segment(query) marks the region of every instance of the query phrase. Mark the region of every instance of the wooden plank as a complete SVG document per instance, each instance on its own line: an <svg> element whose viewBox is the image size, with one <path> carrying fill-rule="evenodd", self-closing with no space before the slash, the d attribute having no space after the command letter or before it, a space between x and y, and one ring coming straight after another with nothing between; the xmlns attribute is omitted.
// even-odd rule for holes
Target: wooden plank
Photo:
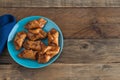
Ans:
<svg viewBox="0 0 120 80"><path fill-rule="evenodd" d="M0 8L1 13L0 14L1 15L6 14L4 13L9 13L14 15L17 19L18 20L19 20L25 17L35 15L39 15L47 17L51 19L56 22L61 29L64 35L64 38L72 38L76 39L80 38L89 39L109 38L120 38L120 13L120 8Z"/></svg>
<svg viewBox="0 0 120 80"><path fill-rule="evenodd" d="M64 42L64 46L63 51L60 56L55 63L75 64L82 63L119 63L120 61L120 39L94 39L96 40L88 39L81 40L73 39L65 39ZM3 63L5 64L14 63L14 62L8 53L9 52L6 52L2 53L7 55L3 56L0 56L1 57L0 59L0 63L3 64Z"/></svg>
<svg viewBox="0 0 120 80"><path fill-rule="evenodd" d="M120 64L53 64L41 69L29 69L22 67L18 65L0 65L0 80L119 80L120 78Z"/></svg>
<svg viewBox="0 0 120 80"><path fill-rule="evenodd" d="M31 0L15 0L17 1L9 0L0 0L0 7L120 7L120 0L74 0L76 1L72 0L33 0L35 1Z"/></svg>

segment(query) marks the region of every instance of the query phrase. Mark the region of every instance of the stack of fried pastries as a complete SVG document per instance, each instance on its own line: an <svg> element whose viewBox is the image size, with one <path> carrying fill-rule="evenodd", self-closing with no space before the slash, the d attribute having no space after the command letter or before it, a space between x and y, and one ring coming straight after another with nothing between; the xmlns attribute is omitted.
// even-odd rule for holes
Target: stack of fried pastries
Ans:
<svg viewBox="0 0 120 80"><path fill-rule="evenodd" d="M57 30L53 29L51 29L48 33L46 32L42 29L47 22L45 19L41 18L40 19L31 21L32 22L28 22L25 26L25 27L27 30L27 32L21 31L23 32L18 32L15 37L14 42L14 43L16 50L20 50L23 47L24 48L22 52L17 55L21 58L23 58L30 59L38 61L40 63L45 63L47 62L53 57L57 54L58 54L60 49L58 41L59 36L59 32ZM44 38L48 38L48 45L46 45L40 40L42 39L46 39Z"/></svg>

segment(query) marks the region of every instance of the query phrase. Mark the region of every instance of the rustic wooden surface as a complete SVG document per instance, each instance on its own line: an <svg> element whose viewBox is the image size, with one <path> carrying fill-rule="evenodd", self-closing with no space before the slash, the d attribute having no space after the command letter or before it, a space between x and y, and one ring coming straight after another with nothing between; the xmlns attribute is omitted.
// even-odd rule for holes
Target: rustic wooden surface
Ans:
<svg viewBox="0 0 120 80"><path fill-rule="evenodd" d="M14 62L6 48L3 53L0 57L0 80L120 80L120 7L120 0L66 0L19 0L15 1L11 0L0 0L0 15L6 14L7 13L12 14L17 18L15 19L19 20L25 17L35 15L39 15L47 17L53 20L61 29L63 33L64 37L64 46L63 51L59 58L52 64L44 68L40 69L28 69L21 66Z"/></svg>
<svg viewBox="0 0 120 80"><path fill-rule="evenodd" d="M7 13L9 13L15 15L17 18L17 20L21 19L28 16L36 15L40 15L45 16L51 19L57 23L59 25L63 32L65 38L73 38L71 39L80 38L120 38L120 26L119 28L120 20L120 8L0 8L1 12L0 15Z"/></svg>
<svg viewBox="0 0 120 80"><path fill-rule="evenodd" d="M0 7L120 7L120 0L15 0L17 1L11 0L0 0Z"/></svg>

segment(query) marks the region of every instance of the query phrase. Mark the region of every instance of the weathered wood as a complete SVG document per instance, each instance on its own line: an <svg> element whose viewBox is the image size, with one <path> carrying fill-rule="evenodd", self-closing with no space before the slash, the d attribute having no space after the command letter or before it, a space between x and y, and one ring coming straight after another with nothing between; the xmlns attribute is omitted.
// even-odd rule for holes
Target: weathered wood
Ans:
<svg viewBox="0 0 120 80"><path fill-rule="evenodd" d="M120 65L119 63L117 64L54 64L50 65L47 67L40 69L29 69L22 67L18 65L0 65L0 80L119 80L120 78Z"/></svg>
<svg viewBox="0 0 120 80"><path fill-rule="evenodd" d="M17 1L9 0L0 0L0 7L120 7L120 0L15 0Z"/></svg>
<svg viewBox="0 0 120 80"><path fill-rule="evenodd" d="M51 19L57 23L61 29L65 38L63 51L58 59L52 64L44 68L40 69L28 69L21 66L14 62L12 58L10 56L7 50L5 49L3 53L0 57L0 80L120 80L120 38L120 25L120 8L79 8L82 7L120 7L120 0L18 0L14 1L10 0L0 0L0 15L6 14L7 13L12 14L19 20L25 17L34 15L38 15L47 17Z"/></svg>
<svg viewBox="0 0 120 80"><path fill-rule="evenodd" d="M60 56L55 63L60 63L71 64L86 63L119 63L120 61L120 39L98 39L94 40L88 39L81 40L73 39L65 39L64 42L64 46L63 51ZM13 61L8 53L9 52L7 52L2 53L7 55L3 56L0 56L1 57L0 59L0 63L3 64L3 63L5 64L14 63L14 61Z"/></svg>
<svg viewBox="0 0 120 80"><path fill-rule="evenodd" d="M35 15L39 15L47 17L51 19L57 23L62 30L63 34L64 34L64 38L71 38L75 39L80 38L85 38L89 39L96 38L120 38L120 8L0 8L0 15L7 13L14 14L12 15L16 16L17 20L21 19L25 17Z"/></svg>

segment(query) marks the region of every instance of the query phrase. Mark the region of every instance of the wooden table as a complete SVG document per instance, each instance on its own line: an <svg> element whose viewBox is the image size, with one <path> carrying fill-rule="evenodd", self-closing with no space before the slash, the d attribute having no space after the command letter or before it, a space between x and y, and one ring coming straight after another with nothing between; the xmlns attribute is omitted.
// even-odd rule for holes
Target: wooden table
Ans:
<svg viewBox="0 0 120 80"><path fill-rule="evenodd" d="M58 24L62 31L64 36L64 48L62 53L58 59L52 64L47 67L40 69L28 69L21 66L14 62L12 58L10 56L6 48L3 53L0 57L0 80L120 80L120 7L120 0L39 0L0 0L0 15L2 15L8 13L12 14L19 20L25 17L33 15L39 15L47 17L51 19Z"/></svg>

